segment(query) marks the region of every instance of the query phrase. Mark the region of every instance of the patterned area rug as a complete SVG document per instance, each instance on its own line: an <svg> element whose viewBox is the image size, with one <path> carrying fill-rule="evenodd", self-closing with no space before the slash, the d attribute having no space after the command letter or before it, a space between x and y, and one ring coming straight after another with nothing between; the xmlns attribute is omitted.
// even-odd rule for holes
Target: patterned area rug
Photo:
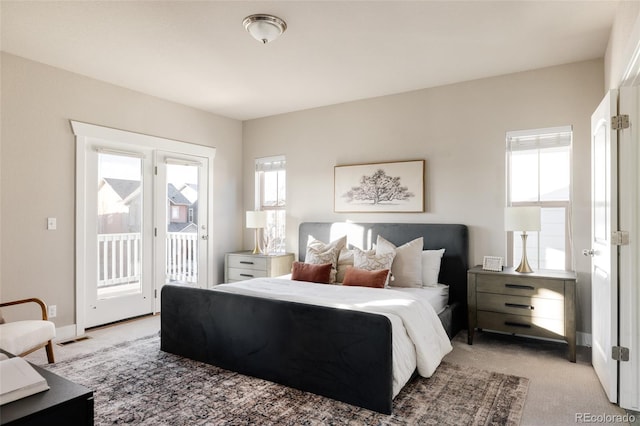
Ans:
<svg viewBox="0 0 640 426"><path fill-rule="evenodd" d="M390 425L517 425L520 421L528 387L528 379L443 363L429 380L419 377L410 382L394 400L392 415L385 415L312 394L236 373L160 351L159 336L153 335L115 346L103 352L75 358L46 367L53 372L95 390L95 425L131 424L158 425L297 425L301 424Z"/></svg>

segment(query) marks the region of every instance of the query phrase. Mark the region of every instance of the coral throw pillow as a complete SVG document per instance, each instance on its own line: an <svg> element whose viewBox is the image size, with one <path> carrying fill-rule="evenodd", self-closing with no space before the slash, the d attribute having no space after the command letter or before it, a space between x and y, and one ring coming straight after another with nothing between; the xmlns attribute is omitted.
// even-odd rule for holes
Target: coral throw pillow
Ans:
<svg viewBox="0 0 640 426"><path fill-rule="evenodd" d="M384 288L389 273L389 269L376 270L372 271L351 267L346 270L343 286L360 286L378 288Z"/></svg>
<svg viewBox="0 0 640 426"><path fill-rule="evenodd" d="M332 263L319 264L315 264L299 262L293 262L292 271L292 280L320 283L330 283L332 268Z"/></svg>

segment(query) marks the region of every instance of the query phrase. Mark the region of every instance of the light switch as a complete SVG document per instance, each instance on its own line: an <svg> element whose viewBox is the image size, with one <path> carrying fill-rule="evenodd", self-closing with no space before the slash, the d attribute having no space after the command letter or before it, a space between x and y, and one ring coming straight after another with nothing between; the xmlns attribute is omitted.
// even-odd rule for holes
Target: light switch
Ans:
<svg viewBox="0 0 640 426"><path fill-rule="evenodd" d="M47 218L47 230L56 230L57 228L57 222L56 218Z"/></svg>

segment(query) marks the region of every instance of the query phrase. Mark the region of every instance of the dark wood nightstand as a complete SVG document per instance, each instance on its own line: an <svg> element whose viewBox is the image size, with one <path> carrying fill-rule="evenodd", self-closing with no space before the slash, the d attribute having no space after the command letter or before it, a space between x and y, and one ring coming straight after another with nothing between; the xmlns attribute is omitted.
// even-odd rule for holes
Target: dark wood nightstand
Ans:
<svg viewBox="0 0 640 426"><path fill-rule="evenodd" d="M576 362L576 341L575 306L576 276L575 272L555 271L538 271L526 274L514 272L512 267L500 272L485 271L478 265L468 271L468 344L472 345L475 328L505 332L514 334L564 340L569 344L569 361Z"/></svg>

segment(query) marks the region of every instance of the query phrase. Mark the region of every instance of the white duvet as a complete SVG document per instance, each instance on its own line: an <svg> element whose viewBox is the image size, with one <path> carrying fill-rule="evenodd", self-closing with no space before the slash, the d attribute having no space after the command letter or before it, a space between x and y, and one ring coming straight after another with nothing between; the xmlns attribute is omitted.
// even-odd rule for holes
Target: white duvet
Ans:
<svg viewBox="0 0 640 426"><path fill-rule="evenodd" d="M258 278L250 280L215 286L212 290L282 300L382 314L388 317L392 325L393 387L394 398L410 378L415 368L422 377L430 377L438 366L444 356L452 350L450 341L433 307L428 303L405 292L387 289L319 284L279 278Z"/></svg>

